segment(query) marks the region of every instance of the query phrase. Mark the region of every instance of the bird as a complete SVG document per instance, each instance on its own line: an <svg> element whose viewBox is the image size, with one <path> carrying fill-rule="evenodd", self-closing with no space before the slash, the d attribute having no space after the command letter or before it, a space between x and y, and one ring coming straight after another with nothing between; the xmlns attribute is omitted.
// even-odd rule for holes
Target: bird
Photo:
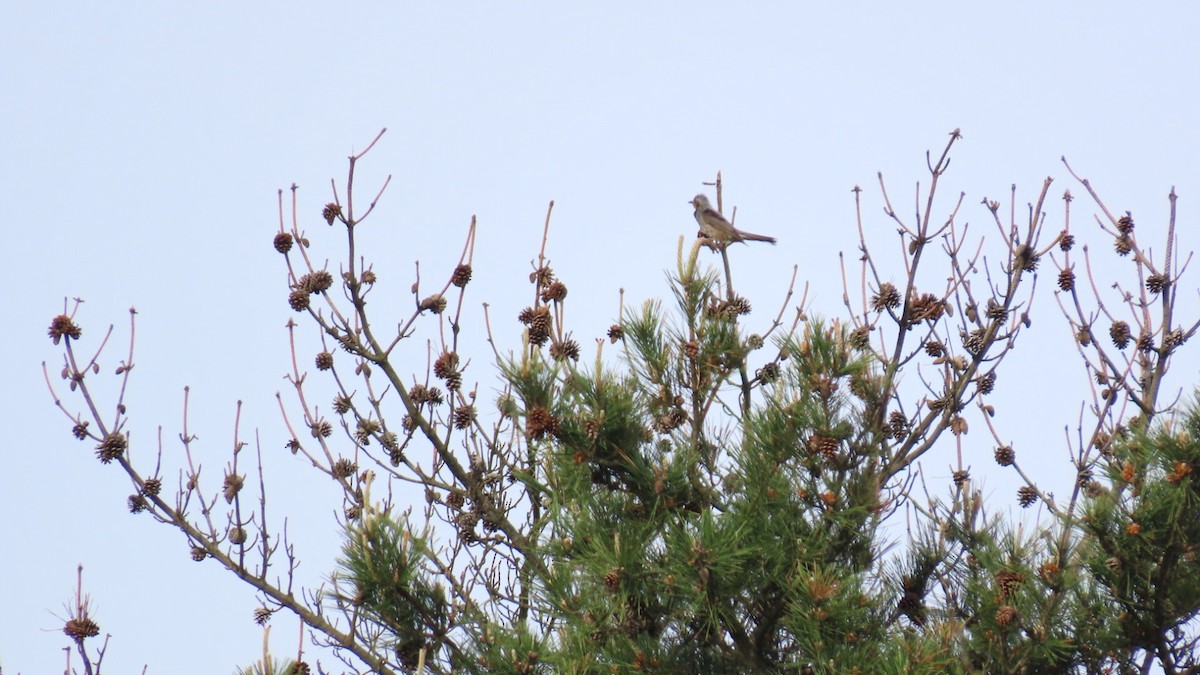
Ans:
<svg viewBox="0 0 1200 675"><path fill-rule="evenodd" d="M697 194L690 203L694 206L695 211L694 215L704 235L708 238L720 243L759 241L767 242L773 245L778 241L773 237L738 230L722 215L712 207L707 197L703 194Z"/></svg>

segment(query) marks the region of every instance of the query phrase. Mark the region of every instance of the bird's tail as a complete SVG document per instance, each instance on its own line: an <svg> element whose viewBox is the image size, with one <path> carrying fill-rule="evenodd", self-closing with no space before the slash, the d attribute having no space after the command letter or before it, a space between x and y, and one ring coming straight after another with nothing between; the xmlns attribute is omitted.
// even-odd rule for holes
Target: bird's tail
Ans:
<svg viewBox="0 0 1200 675"><path fill-rule="evenodd" d="M744 241L760 241L769 243L773 245L777 243L776 238L747 232L739 231L740 239Z"/></svg>

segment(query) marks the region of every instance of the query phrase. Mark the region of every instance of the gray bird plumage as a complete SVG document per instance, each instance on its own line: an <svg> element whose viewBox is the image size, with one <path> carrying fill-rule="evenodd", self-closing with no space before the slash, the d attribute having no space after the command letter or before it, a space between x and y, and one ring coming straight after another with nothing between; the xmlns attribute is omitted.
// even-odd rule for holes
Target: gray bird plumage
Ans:
<svg viewBox="0 0 1200 675"><path fill-rule="evenodd" d="M707 197L703 194L697 194L690 203L694 206L696 219L703 233L709 238L720 243L727 243L753 241L761 241L776 244L776 239L772 237L743 231L736 228L717 211L712 207Z"/></svg>

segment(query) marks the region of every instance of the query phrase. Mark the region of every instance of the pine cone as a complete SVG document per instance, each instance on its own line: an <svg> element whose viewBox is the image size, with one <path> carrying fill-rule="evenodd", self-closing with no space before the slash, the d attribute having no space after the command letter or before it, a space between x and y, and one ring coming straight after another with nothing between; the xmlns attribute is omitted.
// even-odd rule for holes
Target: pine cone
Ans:
<svg viewBox="0 0 1200 675"><path fill-rule="evenodd" d="M827 459L831 458L836 455L839 445L838 439L827 436L816 434L809 438L807 445L808 450L814 454L818 454Z"/></svg>
<svg viewBox="0 0 1200 675"><path fill-rule="evenodd" d="M1059 242L1059 247L1061 251L1068 252L1073 248L1075 241L1074 235L1069 234L1065 229L1060 233Z"/></svg>
<svg viewBox="0 0 1200 675"><path fill-rule="evenodd" d="M1127 211L1125 215L1118 220L1117 227L1118 231L1123 235L1128 235L1134 230L1134 222L1132 218L1131 213Z"/></svg>
<svg viewBox="0 0 1200 675"><path fill-rule="evenodd" d="M327 203L322 210L322 217L326 220L327 224L332 225L335 219L342 215L342 210L339 204L333 203Z"/></svg>
<svg viewBox="0 0 1200 675"><path fill-rule="evenodd" d="M1018 616L1017 610L1012 605L1003 605L997 609L995 616L996 623L1001 627L1006 627L1014 622Z"/></svg>
<svg viewBox="0 0 1200 675"><path fill-rule="evenodd" d="M333 365L333 357L332 353L325 351L317 354L315 358L315 365L318 370L323 371L331 369Z"/></svg>
<svg viewBox="0 0 1200 675"><path fill-rule="evenodd" d="M1025 580L1024 575L1018 572L1010 571L1002 571L995 574L995 581L1003 599L1011 598L1019 587Z"/></svg>
<svg viewBox="0 0 1200 675"><path fill-rule="evenodd" d="M72 318L64 314L56 316L52 321L48 332L54 344L57 345L63 336L77 340L81 337L81 328L74 323Z"/></svg>
<svg viewBox="0 0 1200 675"><path fill-rule="evenodd" d="M899 306L900 302L900 295L895 285L889 282L885 282L880 285L878 292L872 297L871 302L872 309L877 312L881 312L887 309L893 309Z"/></svg>
<svg viewBox="0 0 1200 675"><path fill-rule="evenodd" d="M275 235L273 242L274 248L280 253L287 254L293 246L294 240L293 236L289 233L285 232L280 232Z"/></svg>
<svg viewBox="0 0 1200 675"><path fill-rule="evenodd" d="M904 415L899 411L892 411L889 416L888 421L888 432L891 437L897 440L902 440L908 435L908 422Z"/></svg>
<svg viewBox="0 0 1200 675"><path fill-rule="evenodd" d="M435 376L444 379L457 370L459 359L456 353L448 351L444 351L435 361L433 368Z"/></svg>
<svg viewBox="0 0 1200 675"><path fill-rule="evenodd" d="M1131 338L1131 332L1128 323L1119 320L1113 323L1109 332L1114 345L1119 349L1125 349Z"/></svg>
<svg viewBox="0 0 1200 675"><path fill-rule="evenodd" d="M454 414L454 427L458 429L465 429L471 426L474 422L476 418L476 408L472 405L464 405L455 409Z"/></svg>
<svg viewBox="0 0 1200 675"><path fill-rule="evenodd" d="M1166 276L1160 273L1155 273L1148 276L1145 283L1148 290L1154 294L1159 294L1166 287L1167 281Z"/></svg>
<svg viewBox="0 0 1200 675"><path fill-rule="evenodd" d="M561 303L567 295L567 287L561 281L555 280L541 292L541 299L545 302L557 302Z"/></svg>
<svg viewBox="0 0 1200 675"><path fill-rule="evenodd" d="M63 630L66 635L74 641L79 642L86 638L94 637L99 634L100 629L97 623L85 614L79 617L73 617L65 623Z"/></svg>
<svg viewBox="0 0 1200 675"><path fill-rule="evenodd" d="M289 304L294 311L301 312L307 310L310 305L310 294L306 291L302 289L294 289L289 295Z"/></svg>
<svg viewBox="0 0 1200 675"><path fill-rule="evenodd" d="M995 369L977 378L976 381L977 389L979 393L985 395L989 394L993 391L996 379Z"/></svg>
<svg viewBox="0 0 1200 675"><path fill-rule="evenodd" d="M1001 466L1011 466L1015 459L1015 452L1011 446L1003 445L996 448L994 454L996 463Z"/></svg>
<svg viewBox="0 0 1200 675"><path fill-rule="evenodd" d="M756 371L756 377L763 382L772 382L778 379L780 375L780 368L778 364L772 361L767 363L761 368Z"/></svg>
<svg viewBox="0 0 1200 675"><path fill-rule="evenodd" d="M1065 268L1059 272L1058 279L1058 285L1061 290L1068 292L1074 290L1075 274L1073 269Z"/></svg>
<svg viewBox="0 0 1200 675"><path fill-rule="evenodd" d="M623 569L617 568L606 573L604 577L604 583L607 588L611 590L616 590L620 585L622 577Z"/></svg>
<svg viewBox="0 0 1200 675"><path fill-rule="evenodd" d="M944 346L940 341L930 339L925 342L924 349L928 356L935 358L939 358L945 353Z"/></svg>
<svg viewBox="0 0 1200 675"><path fill-rule="evenodd" d="M347 478L351 476L356 472L357 468L356 464L347 458L340 458L334 462L332 469L332 473L335 477L342 478Z"/></svg>
<svg viewBox="0 0 1200 675"><path fill-rule="evenodd" d="M564 361L568 359L578 361L580 355L578 343L574 340L569 338L567 339L553 342L550 349L550 353L551 357L558 361Z"/></svg>
<svg viewBox="0 0 1200 675"><path fill-rule="evenodd" d="M459 264L451 275L451 283L455 286L461 288L465 287L472 278L472 266L468 264Z"/></svg>
<svg viewBox="0 0 1200 675"><path fill-rule="evenodd" d="M1027 508L1033 504L1037 500L1038 496L1036 489L1029 486L1022 486L1018 491L1018 502L1022 508Z"/></svg>
<svg viewBox="0 0 1200 675"><path fill-rule="evenodd" d="M97 456L103 464L107 464L123 455L128 446L128 441L122 433L113 431L109 433L97 447Z"/></svg>

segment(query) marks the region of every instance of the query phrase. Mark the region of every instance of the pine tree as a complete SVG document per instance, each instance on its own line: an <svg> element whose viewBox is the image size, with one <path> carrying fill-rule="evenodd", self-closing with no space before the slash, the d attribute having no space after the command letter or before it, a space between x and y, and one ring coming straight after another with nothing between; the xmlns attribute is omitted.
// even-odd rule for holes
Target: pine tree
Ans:
<svg viewBox="0 0 1200 675"><path fill-rule="evenodd" d="M884 209L903 239L902 283L889 282L889 267L871 252L857 187L861 287L845 287L845 315L831 319L810 316L804 302L759 320L736 283L751 254L738 244L682 239L668 281L669 299L622 309L591 359L564 324L568 285L541 249L530 277L534 301L519 313L520 348L497 355L502 393L492 402L467 385L478 356L460 354L475 237L473 221L458 263L433 294L414 293L413 311L396 327L366 301L379 279L355 240L375 205L356 214L352 191L323 207L323 222L345 230L346 248L340 278L315 264L299 213L273 237L291 275L288 304L323 340L314 367L332 381L334 420L318 415L308 374L296 365L286 447L340 486L344 502L344 549L324 593L305 596L290 591L291 552L274 549L262 553L289 581L247 567L246 548L271 539L263 494L247 499L245 471L231 458L221 488L225 504L207 502L198 473L183 467L188 479L176 499L160 495L164 467L131 464L121 398L114 423L98 416L97 357L83 361L73 348L83 337L73 311L54 318L49 333L64 352L63 379L87 405L70 414L77 439L94 441L100 462L119 465L137 486L128 507L184 531L195 560L211 559L254 587L264 604L253 619L264 625L277 610L295 612L320 641L369 672L490 673L933 673L1200 672L1193 618L1200 609L1200 495L1193 469L1200 460L1200 405L1163 403L1169 360L1197 330L1176 317L1175 194L1161 262L1138 243L1131 214L1115 218L1084 179L1117 256L1128 257L1138 286L1106 305L1093 278L1080 292L1067 192L1062 230L1046 234L1047 178L1024 220L984 199L999 234L990 242L973 241L960 221L961 195L944 218L931 211L959 132L955 131L935 164L915 222L899 217L883 189ZM1044 493L1021 469L1018 452L993 430L991 395L1004 359L1029 328L1035 282L1048 257L1058 273L1056 295L1094 388L1089 429L1081 426L1074 460L1075 488L1065 504ZM938 445L963 443L971 418L996 437L995 462L1025 478L1017 503L1042 506L1046 515L1033 530L990 514L960 452L952 479L937 497L918 498L919 460ZM424 375L403 373L399 356L421 334L434 344ZM395 482L420 485L425 504L397 504L374 495ZM295 662L264 660L246 672L310 672L301 645ZM65 627L86 663L86 639L74 614ZM902 512L911 523L903 543L883 529ZM208 515L225 507L233 525L222 531ZM116 369L124 392L132 363Z"/></svg>

